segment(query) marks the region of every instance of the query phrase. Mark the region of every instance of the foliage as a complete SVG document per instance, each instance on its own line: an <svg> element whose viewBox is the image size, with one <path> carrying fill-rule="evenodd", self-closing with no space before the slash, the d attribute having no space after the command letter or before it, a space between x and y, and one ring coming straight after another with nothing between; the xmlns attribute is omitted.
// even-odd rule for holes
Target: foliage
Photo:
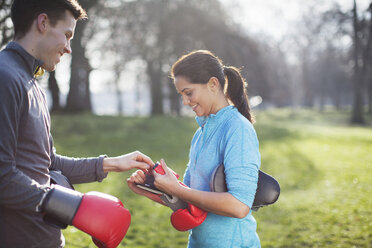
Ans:
<svg viewBox="0 0 372 248"><path fill-rule="evenodd" d="M261 169L277 178L281 185L281 196L276 204L261 209L254 214L258 224L258 231L263 247L368 247L372 242L372 218L371 201L372 187L370 177L372 173L372 127L347 126L342 123L347 123L349 112L325 112L321 114L310 110L273 110L258 113L256 128L259 137L262 160ZM192 118L157 117L147 118L138 118L80 115L54 115L52 129L57 150L61 154L72 156L94 156L105 153L111 156L122 154L138 149L151 156L153 160L166 159L168 165L182 174L187 160L189 143L197 125ZM77 185L75 189L85 192L94 190L112 194L121 199L132 215L132 224L126 237L122 243L122 247L134 248L171 247L186 247L187 233L175 232L169 221L170 210L132 193L128 190L125 181L131 172L125 173L112 173L103 182ZM95 247L88 236L75 228L70 227L63 231L68 247ZM368 121L372 123L372 116L368 116Z"/></svg>
<svg viewBox="0 0 372 248"><path fill-rule="evenodd" d="M101 65L107 67L116 72L114 81L119 81L121 72L130 61L139 60L145 64L144 71L138 70L138 74L146 75L145 81L151 94L151 115L164 114L164 100L169 96L171 109L179 113L179 102L173 85L169 83L169 68L180 56L193 50L202 49L207 49L212 51L229 65L244 67L243 73L252 84L256 94L267 96L264 89L267 84L264 74L264 65L260 62L260 54L257 43L238 29L238 25L232 22L218 0L199 1L169 0L154 0L142 1L138 0L117 2L102 1L104 8L97 9L96 18L90 25L96 35L92 38L95 42L92 55L102 56ZM102 29L108 37L98 42L102 36ZM115 88L120 88L117 82Z"/></svg>
<svg viewBox="0 0 372 248"><path fill-rule="evenodd" d="M0 0L0 48L9 42L13 36L13 27L12 23L10 19L10 6L12 1L10 0Z"/></svg>

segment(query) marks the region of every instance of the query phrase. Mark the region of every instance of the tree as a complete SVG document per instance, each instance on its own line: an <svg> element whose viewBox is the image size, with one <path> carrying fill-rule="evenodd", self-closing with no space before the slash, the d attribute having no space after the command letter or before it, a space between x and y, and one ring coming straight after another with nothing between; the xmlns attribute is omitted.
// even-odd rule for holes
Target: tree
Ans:
<svg viewBox="0 0 372 248"><path fill-rule="evenodd" d="M353 47L354 69L354 98L351 122L355 124L364 124L365 120L363 114L364 100L363 102L365 86L368 78L368 69L372 63L371 64L372 42L372 18L371 14L368 22L365 18L359 18L357 8L356 0L353 0L352 21L353 19ZM372 3L371 3L368 10L372 15ZM368 28L362 28L366 26Z"/></svg>
<svg viewBox="0 0 372 248"><path fill-rule="evenodd" d="M354 123L364 123L363 108L365 92L365 86L370 65L371 49L371 33L369 29L371 21L371 14L364 11L358 11L356 1L353 1L355 7L350 11L342 11L340 6L336 4L329 10L321 13L317 5L311 6L309 11L303 16L301 35L296 37L298 50L299 51L302 70L302 79L304 88L303 105L312 107L314 103L318 103L321 110L327 102L332 102L336 107L340 107L341 99L347 99L352 95L348 91L352 92L353 96L351 103L353 108L351 122ZM347 39L353 46L348 46ZM352 88L346 82L350 81ZM320 18L315 18L318 14ZM352 69L349 65L353 65Z"/></svg>
<svg viewBox="0 0 372 248"><path fill-rule="evenodd" d="M363 53L365 63L363 68L364 72L365 83L369 86L367 86L368 105L368 109L369 113L372 113L372 2L371 2L367 11L369 12L369 21L366 17L364 20L365 26L364 24L365 31L367 38L364 54Z"/></svg>
<svg viewBox="0 0 372 248"><path fill-rule="evenodd" d="M140 60L144 62L151 99L151 115L164 114L164 102L167 98L171 104L170 108L173 113L180 113L180 99L177 94L169 79L169 73L170 65L181 55L194 49L210 49L229 64L245 67L246 71L256 72L254 73L243 72L250 78L262 78L251 82L257 82L258 87L265 84L264 70L257 70L261 65L257 65L259 50L255 42L239 32L229 20L219 2L215 0L210 0L201 2L194 0L190 1L180 0L156 0L138 1L123 1L105 2L103 9L105 13L103 18L107 22L101 22L102 26L108 24L111 30L108 37L101 46L104 54L111 56L112 68L122 68L128 62L132 60Z"/></svg>
<svg viewBox="0 0 372 248"><path fill-rule="evenodd" d="M51 71L53 72L49 72L48 83L48 87L51 93L52 99L52 106L50 111L52 112L56 112L61 110L60 99L59 95L60 93L59 87L55 76L55 71Z"/></svg>
<svg viewBox="0 0 372 248"><path fill-rule="evenodd" d="M0 48L4 46L6 44L12 39L13 35L13 26L11 21L10 14L11 0L0 0Z"/></svg>
<svg viewBox="0 0 372 248"><path fill-rule="evenodd" d="M262 90L266 93L264 94L259 94L266 100L263 102L269 103L277 107L281 107L290 106L294 105L294 97L295 93L293 87L292 88L294 76L290 66L286 60L286 54L283 48L288 46L283 42L278 43L272 45L262 42L261 47L261 53L263 57L262 68L264 68L264 75L269 86Z"/></svg>
<svg viewBox="0 0 372 248"><path fill-rule="evenodd" d="M92 69L88 60L85 53L86 51L85 46L89 38L86 37L84 32L87 26L88 21L78 21L76 26L74 38L71 44L71 48L73 52L71 62L71 70L70 89L67 97L67 101L66 105L65 110L69 112L74 112L87 111L91 113L92 109L89 84L90 86L89 76ZM83 7L88 13L98 2L98 0L80 0L80 2Z"/></svg>

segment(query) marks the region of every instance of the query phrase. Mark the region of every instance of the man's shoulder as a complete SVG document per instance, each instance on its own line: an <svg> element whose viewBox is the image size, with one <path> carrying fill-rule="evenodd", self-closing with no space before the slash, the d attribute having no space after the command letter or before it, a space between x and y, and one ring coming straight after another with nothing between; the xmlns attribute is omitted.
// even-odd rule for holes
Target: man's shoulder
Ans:
<svg viewBox="0 0 372 248"><path fill-rule="evenodd" d="M19 62L17 61L16 60L15 56L7 51L8 50L2 50L0 53L0 80L2 80L4 78L8 80L9 79L13 78L19 66Z"/></svg>
<svg viewBox="0 0 372 248"><path fill-rule="evenodd" d="M20 78L12 72L9 67L5 66L2 66L2 64L0 61L0 94L1 102L10 100L12 101L15 99L21 99L27 94L27 90L25 89L24 85L21 80L20 80L16 78Z"/></svg>
<svg viewBox="0 0 372 248"><path fill-rule="evenodd" d="M24 70L20 67L22 67L20 62L19 59L10 52L6 50L4 50L0 52L0 87L4 89L5 88L22 88L23 86L23 79L22 81Z"/></svg>

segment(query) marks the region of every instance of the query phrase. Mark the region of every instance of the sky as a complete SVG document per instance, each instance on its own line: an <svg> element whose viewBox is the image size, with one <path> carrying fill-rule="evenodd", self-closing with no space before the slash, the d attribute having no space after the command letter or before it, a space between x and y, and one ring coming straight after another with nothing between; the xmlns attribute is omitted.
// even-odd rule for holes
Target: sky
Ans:
<svg viewBox="0 0 372 248"><path fill-rule="evenodd" d="M353 5L353 0L272 0L220 0L235 17L235 21L241 25L248 33L255 34L264 34L277 40L279 40L290 31L294 23L299 20L304 11L308 11L307 6L315 4L319 9L326 9L336 2L345 10L351 10ZM371 1L369 0L357 0L357 6L361 9L366 9Z"/></svg>

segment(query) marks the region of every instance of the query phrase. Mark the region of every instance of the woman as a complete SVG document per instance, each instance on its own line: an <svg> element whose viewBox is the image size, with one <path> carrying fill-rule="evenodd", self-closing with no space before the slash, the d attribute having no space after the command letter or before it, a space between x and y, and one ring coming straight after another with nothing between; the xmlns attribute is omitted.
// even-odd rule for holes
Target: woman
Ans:
<svg viewBox="0 0 372 248"><path fill-rule="evenodd" d="M257 186L260 156L257 136L252 124L254 122L250 109L244 80L238 70L234 67L226 67L222 64L221 60L209 51L199 50L183 56L172 66L171 75L178 93L182 96L183 104L191 107L197 116L196 120L200 127L196 132L192 140L189 156L189 160L184 177L184 182L189 188L183 187L178 181L162 159L161 164L165 171L165 175L154 173L156 187L170 195L175 196L208 212L207 219L201 224L190 231L188 247L222 247L260 247L260 242L256 230L256 222L251 214L251 210ZM210 192L209 184L212 173L220 164L224 164L224 169L228 191L222 193ZM133 183L143 183L145 177L143 171L137 171L128 180L128 185L133 191L150 197L148 193L141 192L133 188Z"/></svg>

